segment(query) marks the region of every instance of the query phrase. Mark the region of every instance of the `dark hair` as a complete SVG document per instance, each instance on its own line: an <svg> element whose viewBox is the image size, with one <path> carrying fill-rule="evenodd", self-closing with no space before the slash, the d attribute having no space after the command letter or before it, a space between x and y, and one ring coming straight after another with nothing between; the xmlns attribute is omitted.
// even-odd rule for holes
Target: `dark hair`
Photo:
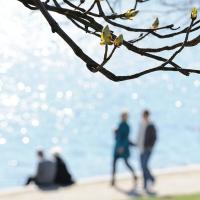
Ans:
<svg viewBox="0 0 200 200"><path fill-rule="evenodd" d="M150 112L148 110L144 110L143 112L143 116L145 116L149 117L150 116Z"/></svg>
<svg viewBox="0 0 200 200"><path fill-rule="evenodd" d="M42 150L38 150L37 153L38 156L40 157L44 157L44 152Z"/></svg>

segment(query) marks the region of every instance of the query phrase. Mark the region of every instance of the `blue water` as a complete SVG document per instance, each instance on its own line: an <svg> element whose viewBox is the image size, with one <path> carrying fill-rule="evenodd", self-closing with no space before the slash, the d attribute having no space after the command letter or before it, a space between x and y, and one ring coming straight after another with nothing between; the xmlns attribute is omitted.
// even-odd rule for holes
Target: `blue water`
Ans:
<svg viewBox="0 0 200 200"><path fill-rule="evenodd" d="M76 58L68 47L56 36L51 34L48 26L40 15L31 13L16 2L11 4L4 0L3 5L0 9L0 22L0 119L0 153L1 157L0 174L0 187L10 187L22 185L28 175L34 173L36 161L35 150L42 146L50 157L49 150L55 146L60 146L63 150L63 155L76 179L109 174L111 170L111 165L113 141L113 129L118 125L120 112L125 109L130 112L130 123L132 132L131 139L135 140L142 109L149 108L152 112L152 119L156 124L159 131L159 140L151 163L153 168L163 168L196 164L200 164L200 76L192 75L188 78L176 73L156 73L145 76L139 79L121 83L113 83L99 74L91 74L80 60ZM144 66L143 58L130 55L118 49L115 58L108 66L118 74L127 73L140 70L140 65ZM90 46L86 45L85 39L79 33L70 28L69 33L74 36L82 47L88 51L93 57L98 58L102 51L98 41L91 38ZM198 53L199 47L192 50L186 49L177 61L183 65L200 66ZM132 148L132 156L131 161L138 169L138 155L136 150ZM118 171L126 172L121 163ZM151 66L150 60L146 65Z"/></svg>

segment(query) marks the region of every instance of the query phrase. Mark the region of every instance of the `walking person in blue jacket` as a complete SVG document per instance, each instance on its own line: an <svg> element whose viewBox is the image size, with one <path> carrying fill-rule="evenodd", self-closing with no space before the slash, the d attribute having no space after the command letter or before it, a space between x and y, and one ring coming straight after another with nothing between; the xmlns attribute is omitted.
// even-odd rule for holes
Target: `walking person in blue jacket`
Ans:
<svg viewBox="0 0 200 200"><path fill-rule="evenodd" d="M120 158L123 159L125 164L132 174L135 185L137 181L137 177L133 168L130 164L128 158L129 160L130 154L130 149L129 151L130 143L129 139L130 129L128 122L127 124L128 118L128 114L129 113L125 112L121 114L121 121L118 128L115 132L115 141L114 154L113 163L112 178L111 185L114 186L115 184L115 180L116 168L117 162Z"/></svg>

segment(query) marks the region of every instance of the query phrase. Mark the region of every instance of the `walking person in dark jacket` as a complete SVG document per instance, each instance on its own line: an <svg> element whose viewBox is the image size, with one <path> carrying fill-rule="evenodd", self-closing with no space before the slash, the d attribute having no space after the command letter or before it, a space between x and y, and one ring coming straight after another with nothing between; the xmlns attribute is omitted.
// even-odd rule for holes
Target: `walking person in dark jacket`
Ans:
<svg viewBox="0 0 200 200"><path fill-rule="evenodd" d="M155 144L157 138L156 133L156 129L154 125L150 120L150 112L147 110L145 110L142 115L142 121L140 125L139 130L137 144L138 147L140 152L140 161L143 174L143 183L144 189L146 192L150 192L149 187L149 183L155 183L155 179L151 172L150 171L148 164L149 164L150 156L151 158L153 148Z"/></svg>
<svg viewBox="0 0 200 200"><path fill-rule="evenodd" d="M127 122L128 120L128 113L124 112L121 116L121 121L118 128L115 132L115 143L114 154L113 163L112 180L111 185L114 186L115 184L116 165L118 160L118 159L122 158L123 159L125 164L128 168L132 174L134 181L135 184L137 180L137 177L133 168L130 164L128 160L130 156L130 151L129 149L130 145L129 138L130 128Z"/></svg>

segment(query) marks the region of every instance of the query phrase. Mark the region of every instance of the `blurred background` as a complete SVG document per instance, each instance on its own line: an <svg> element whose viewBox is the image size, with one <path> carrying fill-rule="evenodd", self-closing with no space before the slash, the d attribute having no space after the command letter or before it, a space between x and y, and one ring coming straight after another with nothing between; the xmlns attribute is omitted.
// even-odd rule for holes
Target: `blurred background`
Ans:
<svg viewBox="0 0 200 200"><path fill-rule="evenodd" d="M55 146L63 148L63 155L76 179L81 179L110 174L113 142L113 130L118 125L120 112L125 109L129 111L132 134L132 140L135 140L141 113L143 109L147 108L151 110L153 119L159 131L159 140L152 162L154 168L159 169L200 164L200 76L192 74L189 78L176 73L159 72L145 76L136 80L132 80L127 82L115 83L108 80L100 74L91 74L80 60L76 57L68 46L57 36L50 32L50 28L39 12L32 12L16 1L1 0L0 15L0 124L0 188L11 187L22 185L28 175L34 172L36 160L34 151L39 147L43 147L48 154L49 149ZM116 54L113 60L109 63L109 67L118 74L124 74L140 70L148 66L155 66L152 61L146 62L140 57L128 54L122 47ZM90 44L81 32L65 24L65 20L59 19L61 24L65 26L71 36L94 58L98 59L102 54L102 50L97 39L89 36ZM192 49L185 49L181 55L176 60L183 66L200 67L199 54L199 46ZM137 158L137 152L133 149L132 163L138 168ZM176 22L180 24L188 23L190 8L188 13L182 13L186 20ZM161 9L154 0L153 9ZM149 3L144 8L148 17ZM119 169L122 174L126 170L120 165ZM161 45L156 41L153 45ZM151 46L151 43L144 43L147 45ZM132 38L132 34L126 36ZM124 52L122 57L120 51ZM149 23L153 21L153 16Z"/></svg>

